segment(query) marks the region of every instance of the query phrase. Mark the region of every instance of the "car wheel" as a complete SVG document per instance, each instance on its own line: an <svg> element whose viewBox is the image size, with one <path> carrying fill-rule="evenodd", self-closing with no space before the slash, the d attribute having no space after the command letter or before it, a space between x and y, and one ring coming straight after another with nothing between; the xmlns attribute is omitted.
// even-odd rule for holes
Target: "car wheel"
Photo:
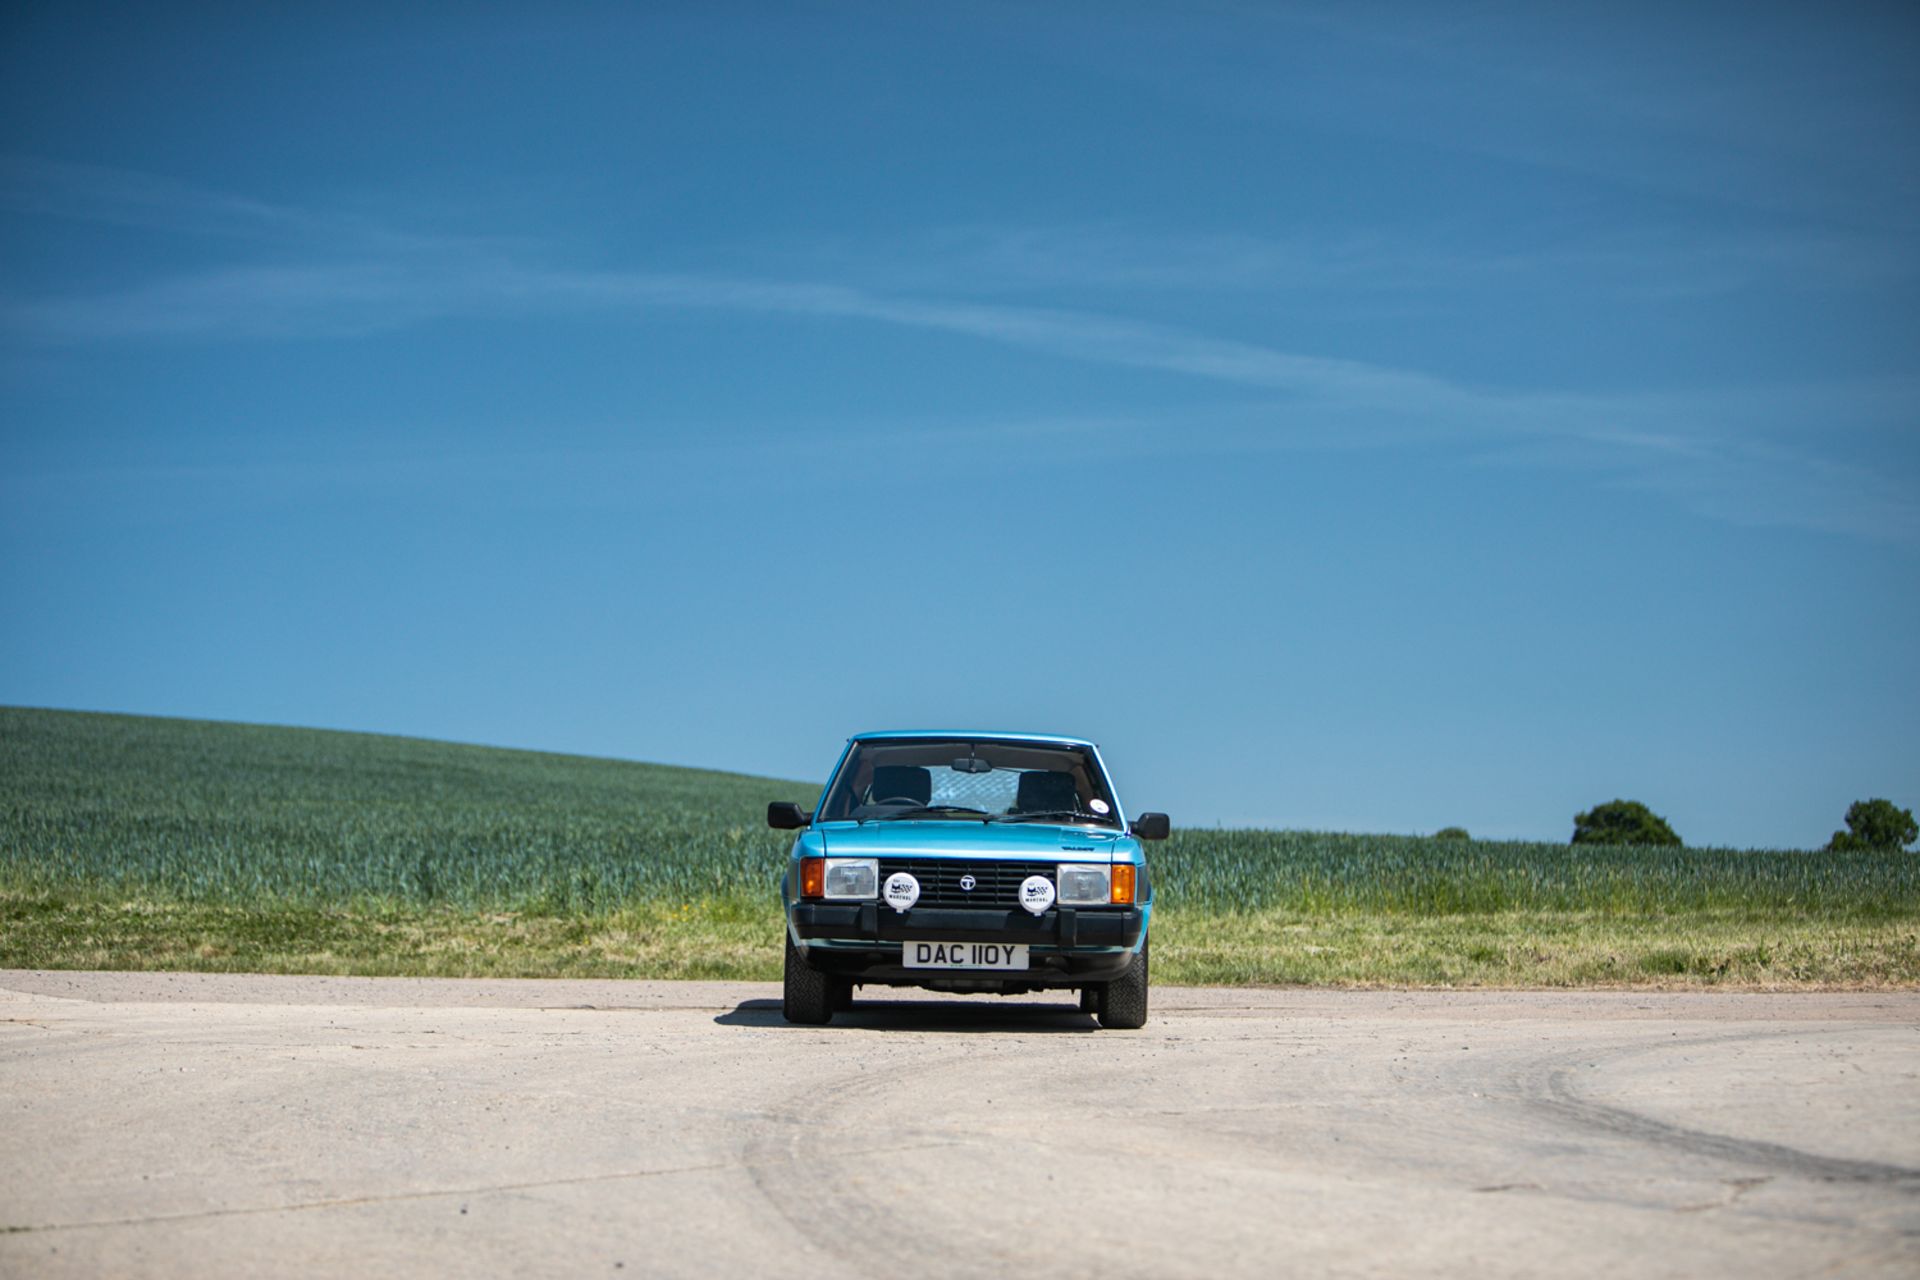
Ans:
<svg viewBox="0 0 1920 1280"><path fill-rule="evenodd" d="M834 1009L831 977L809 966L788 938L785 952L783 998L783 1015L787 1021L798 1024L819 1025L829 1023Z"/></svg>
<svg viewBox="0 0 1920 1280"><path fill-rule="evenodd" d="M1144 943L1123 974L1108 983L1097 1014L1100 1025L1112 1029L1138 1029L1146 1023L1148 1010L1149 975L1148 948Z"/></svg>
<svg viewBox="0 0 1920 1280"><path fill-rule="evenodd" d="M1091 1014L1099 1014L1100 999L1104 984L1096 985L1090 984L1079 989L1079 1009L1083 1012Z"/></svg>
<svg viewBox="0 0 1920 1280"><path fill-rule="evenodd" d="M830 978L831 1005L834 1012L849 1012L854 1006L854 985L851 979L843 978Z"/></svg>

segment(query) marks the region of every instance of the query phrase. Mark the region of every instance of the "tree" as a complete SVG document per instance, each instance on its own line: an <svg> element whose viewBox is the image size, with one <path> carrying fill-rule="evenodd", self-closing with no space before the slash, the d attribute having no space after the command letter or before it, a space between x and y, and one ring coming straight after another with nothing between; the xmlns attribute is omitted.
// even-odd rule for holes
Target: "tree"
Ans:
<svg viewBox="0 0 1920 1280"><path fill-rule="evenodd" d="M1617 799L1577 815L1571 844L1651 845L1680 846L1684 843L1666 821L1639 802Z"/></svg>
<svg viewBox="0 0 1920 1280"><path fill-rule="evenodd" d="M1889 800L1877 798L1853 803L1846 812L1845 819L1848 831L1835 831L1828 847L1829 851L1858 851L1899 852L1920 837L1920 827L1911 811L1897 807Z"/></svg>
<svg viewBox="0 0 1920 1280"><path fill-rule="evenodd" d="M1467 841L1471 840L1470 834L1465 828L1457 826L1450 826L1437 831L1434 838L1440 840L1458 840Z"/></svg>

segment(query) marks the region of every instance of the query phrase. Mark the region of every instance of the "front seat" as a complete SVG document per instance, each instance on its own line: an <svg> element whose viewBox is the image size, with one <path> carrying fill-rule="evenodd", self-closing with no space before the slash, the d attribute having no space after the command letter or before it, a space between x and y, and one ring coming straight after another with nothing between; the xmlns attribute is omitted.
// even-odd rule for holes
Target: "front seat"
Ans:
<svg viewBox="0 0 1920 1280"><path fill-rule="evenodd" d="M1015 812L1074 811L1080 809L1078 793L1072 775L1063 771L1032 770L1022 773L1018 781L1014 808Z"/></svg>
<svg viewBox="0 0 1920 1280"><path fill-rule="evenodd" d="M910 799L921 805L929 804L931 793L931 771L925 767L893 765L875 765L868 793L871 802L893 799Z"/></svg>

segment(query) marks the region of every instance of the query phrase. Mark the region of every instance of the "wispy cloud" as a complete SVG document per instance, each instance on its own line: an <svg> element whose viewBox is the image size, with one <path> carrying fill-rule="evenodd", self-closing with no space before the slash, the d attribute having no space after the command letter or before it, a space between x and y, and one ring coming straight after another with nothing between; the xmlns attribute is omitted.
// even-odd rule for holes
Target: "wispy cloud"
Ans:
<svg viewBox="0 0 1920 1280"><path fill-rule="evenodd" d="M1083 360L1176 372L1246 385L1334 396L1359 406L1432 408L1457 396L1444 381L1362 362L1301 354L1128 318L1069 309L916 298L835 284L616 270L586 271L545 266L490 243L393 238L388 252L334 260L334 254L362 239L359 227L347 234L323 219L171 189L161 222L201 230L220 225L237 203L249 209L248 226L323 228L328 256L287 265L210 268L117 291L6 302L0 313L8 330L24 338L58 342L193 337L216 339L340 335L402 327L440 316L554 311L703 309L837 318L949 333ZM145 202L103 200L113 210L149 208Z"/></svg>
<svg viewBox="0 0 1920 1280"><path fill-rule="evenodd" d="M182 232L196 235L306 243L321 235L336 236L351 229L351 222L193 186L153 174L44 160L18 155L0 159L0 209L126 227Z"/></svg>
<svg viewBox="0 0 1920 1280"><path fill-rule="evenodd" d="M129 228L173 233L212 242L241 240L303 252L440 255L525 243L497 238L425 234L398 228L385 220L342 211L308 209L241 196L143 172L46 160L24 155L0 155L0 210Z"/></svg>
<svg viewBox="0 0 1920 1280"><path fill-rule="evenodd" d="M902 459L928 458L948 477L976 467L984 477L998 472L1011 446L1025 457L1070 465L1096 451L1109 456L1117 450L1148 457L1163 451L1159 424L1140 418L1010 418L918 422L837 420L805 433L767 428L714 432L698 421L627 443L599 447L490 445L454 437L426 443L400 432L371 431L348 439L330 438L324 448L235 460L124 462L49 470L0 468L0 510L70 509L77 492L89 495L95 508L141 513L160 522L188 513L236 506L272 509L309 502L360 501L428 502L487 511L613 509L685 504L708 512L756 491L787 492L801 473L811 486L871 488L895 473ZM827 436L835 446L824 459L821 445ZM669 474L675 483L664 492L659 479Z"/></svg>
<svg viewBox="0 0 1920 1280"><path fill-rule="evenodd" d="M1315 49L1279 78L1265 59L1212 57L1205 77L1191 74L1196 58L1159 56L1131 71L1170 94L1199 98L1257 117L1393 140L1450 155L1473 155L1722 208L1732 205L1799 220L1830 221L1910 237L1909 211L1920 192L1920 172L1891 144L1893 123L1911 117L1911 48L1919 25L1902 6L1866 7L1813 23L1792 6L1749 6L1738 25L1697 6L1643 6L1624 22L1618 5L1409 5L1390 22L1349 4L1239 5L1245 23L1235 38L1276 50ZM1862 121L1887 122L1887 128L1861 129Z"/></svg>
<svg viewBox="0 0 1920 1280"><path fill-rule="evenodd" d="M1920 503L1882 474L1741 430L1751 417L1755 394L1664 396L1545 394L1471 386L1415 370L1298 352L1102 311L918 296L838 283L557 266L533 247L502 240L417 235L365 222L226 196L139 175L17 164L4 167L0 204L44 214L139 225L212 238L267 239L286 247L285 262L267 266L215 265L113 292L8 300L0 308L5 330L28 343L88 343L161 339L242 340L350 335L405 327L452 316L712 311L834 319L951 335L1070 359L1174 374L1276 398L1236 410L1239 425L1217 424L1215 438L1235 448L1264 448L1281 435L1347 433L1356 439L1448 441L1500 460L1580 467L1615 482L1662 493L1718 520L1806 527L1920 543ZM1825 420L1910 415L1920 406L1920 383L1802 390L1819 401Z"/></svg>
<svg viewBox="0 0 1920 1280"><path fill-rule="evenodd" d="M1483 237L1430 230L1417 240L1401 232L1351 229L1334 234L1257 236L1238 232L1151 233L1118 223L1047 227L953 226L890 239L814 239L772 247L767 256L837 279L856 279L870 287L980 295L1041 291L1198 293L1347 299L1374 308L1392 299L1466 296L1496 289L1503 297L1562 297L1577 287L1585 296L1648 300L1716 296L1761 284L1812 290L1897 291L1920 279L1920 247L1909 237L1803 228L1704 232L1673 228L1660 231L1575 227L1534 229L1533 242L1487 246Z"/></svg>
<svg viewBox="0 0 1920 1280"><path fill-rule="evenodd" d="M1686 417L1670 418L1647 409L1635 420L1597 403L1575 420L1608 424L1507 441L1479 448L1473 460L1483 466L1576 471L1603 486L1660 495L1697 514L1726 523L1751 527L1798 528L1920 546L1920 507L1906 482L1883 469L1836 461L1805 450L1730 434L1704 434Z"/></svg>

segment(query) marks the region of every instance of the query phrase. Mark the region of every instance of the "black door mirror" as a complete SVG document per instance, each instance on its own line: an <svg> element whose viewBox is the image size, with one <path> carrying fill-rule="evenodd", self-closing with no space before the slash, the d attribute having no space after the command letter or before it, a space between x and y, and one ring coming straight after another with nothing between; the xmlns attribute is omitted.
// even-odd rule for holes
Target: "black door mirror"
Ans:
<svg viewBox="0 0 1920 1280"><path fill-rule="evenodd" d="M797 804L790 802L772 802L767 807L767 823L769 827L778 830L787 830L803 828L812 820L812 814L801 809Z"/></svg>
<svg viewBox="0 0 1920 1280"><path fill-rule="evenodd" d="M1129 830L1142 840L1164 840L1170 836L1170 819L1166 813L1145 812L1138 815L1130 824Z"/></svg>

